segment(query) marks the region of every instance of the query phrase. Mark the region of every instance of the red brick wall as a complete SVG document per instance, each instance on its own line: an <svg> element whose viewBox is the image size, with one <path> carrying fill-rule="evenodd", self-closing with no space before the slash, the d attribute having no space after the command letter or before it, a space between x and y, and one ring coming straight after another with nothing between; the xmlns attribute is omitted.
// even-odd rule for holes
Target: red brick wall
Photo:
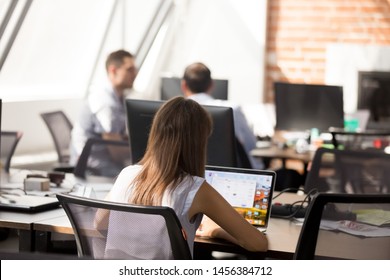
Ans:
<svg viewBox="0 0 390 280"><path fill-rule="evenodd" d="M265 102L273 102L273 81L285 81L301 83L323 84L325 77L325 61L327 44L332 43L372 44L379 45L390 45L390 0L269 0L268 15L266 67Z"/></svg>

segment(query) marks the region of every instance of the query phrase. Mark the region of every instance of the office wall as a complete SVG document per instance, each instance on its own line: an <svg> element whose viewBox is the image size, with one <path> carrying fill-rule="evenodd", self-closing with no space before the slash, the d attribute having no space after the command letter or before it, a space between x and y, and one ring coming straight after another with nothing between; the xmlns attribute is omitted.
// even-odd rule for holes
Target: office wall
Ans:
<svg viewBox="0 0 390 280"><path fill-rule="evenodd" d="M263 102L265 42L266 36L266 27L267 1L249 0L215 0L211 1L205 0L187 1L186 5L182 5L180 0L176 2L180 10L177 27L163 66L162 71L168 74L181 77L187 64L200 61L208 65L214 78L229 79L229 100L242 105Z"/></svg>
<svg viewBox="0 0 390 280"><path fill-rule="evenodd" d="M45 161L56 160L55 147L48 129L40 116L40 113L58 110L62 110L65 112L72 122L74 122L77 116L82 103L81 100L75 99L64 99L62 100L30 101L22 102L7 102L3 104L2 121L2 130L17 130L23 132L23 136L19 143L15 152L16 155L29 155L33 157L30 161ZM24 160L29 161L29 159Z"/></svg>
<svg viewBox="0 0 390 280"><path fill-rule="evenodd" d="M176 5L177 17L177 29L171 30L169 41L164 42L164 49L160 51L159 61L153 62L154 72L149 83L154 85L162 73L168 72L181 76L185 66L189 63L200 60L208 64L212 70L214 78L226 78L230 80L231 99L235 102L245 104L262 103L265 48L265 29L267 1L247 0L209 0L177 0ZM38 113L56 110L63 110L70 118L74 122L77 118L84 97L82 93L78 99L74 94L70 98L30 101L8 101L3 104L3 130L22 130L24 135L16 150L16 156L40 154L47 152L54 154L54 146L48 131ZM138 93L135 97L140 98L157 99L159 87L153 86L154 93ZM258 110L255 107L252 111ZM158 72L155 68L159 68Z"/></svg>
<svg viewBox="0 0 390 280"><path fill-rule="evenodd" d="M349 53L348 49L358 55L340 64L345 64L354 61L364 61L373 56L379 57L373 54L380 53L380 60L385 61L390 59L385 54L389 53L387 49L390 45L390 0L351 0L347 1L331 0L320 0L316 1L306 0L291 1L287 0L273 0L269 2L267 35L266 100L273 101L273 81L284 81L308 83L331 83L346 86L350 100L346 101L354 103L357 95L354 85L344 84L345 77L337 79L331 75L335 68L328 69L328 65L334 65L333 60L339 60ZM377 66L367 63L356 67L374 70ZM332 64L327 60L332 59ZM349 72L352 69L344 69ZM354 76L358 74L354 73L350 74Z"/></svg>

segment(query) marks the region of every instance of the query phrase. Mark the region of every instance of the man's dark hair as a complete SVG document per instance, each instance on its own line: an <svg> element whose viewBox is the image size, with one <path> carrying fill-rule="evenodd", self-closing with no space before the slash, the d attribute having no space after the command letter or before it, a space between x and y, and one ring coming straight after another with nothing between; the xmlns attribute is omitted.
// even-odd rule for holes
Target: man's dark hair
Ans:
<svg viewBox="0 0 390 280"><path fill-rule="evenodd" d="M207 66L206 66L202 63L194 63L186 67L183 78L191 92L195 93L199 93L206 92L208 91L211 85L212 81L211 76L211 72Z"/></svg>
<svg viewBox="0 0 390 280"><path fill-rule="evenodd" d="M124 50L120 50L110 53L106 60L106 69L107 71L110 65L115 65L116 67L120 67L123 63L124 58L127 57L131 58L135 57L129 52Z"/></svg>

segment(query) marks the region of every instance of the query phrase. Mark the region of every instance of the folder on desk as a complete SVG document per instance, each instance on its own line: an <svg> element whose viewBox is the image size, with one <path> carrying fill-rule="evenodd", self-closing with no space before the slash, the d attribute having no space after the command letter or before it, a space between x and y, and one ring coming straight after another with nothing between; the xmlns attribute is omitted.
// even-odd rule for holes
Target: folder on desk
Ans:
<svg viewBox="0 0 390 280"><path fill-rule="evenodd" d="M0 210L4 210L18 212L33 213L45 211L57 208L61 205L60 204L56 197L45 197L29 195L2 194L0 197Z"/></svg>

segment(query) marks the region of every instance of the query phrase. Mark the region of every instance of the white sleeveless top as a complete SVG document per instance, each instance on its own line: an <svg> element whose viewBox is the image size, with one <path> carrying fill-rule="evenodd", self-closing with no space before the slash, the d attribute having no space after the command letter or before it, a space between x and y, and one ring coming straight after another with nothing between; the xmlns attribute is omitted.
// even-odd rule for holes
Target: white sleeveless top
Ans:
<svg viewBox="0 0 390 280"><path fill-rule="evenodd" d="M192 204L194 198L200 187L205 180L204 178L193 176L188 176L175 188L174 192L166 191L163 197L162 206L167 206L173 209L176 213L180 221L182 226L185 230L187 235L187 240L192 256L193 254L193 247L196 231L199 226L203 216L202 214L198 214L191 222L188 217L188 212ZM118 176L114 185L110 192L110 199L115 202L127 203L131 194L132 185L129 188L129 185L140 171L142 166L138 165L134 165L124 168Z"/></svg>

